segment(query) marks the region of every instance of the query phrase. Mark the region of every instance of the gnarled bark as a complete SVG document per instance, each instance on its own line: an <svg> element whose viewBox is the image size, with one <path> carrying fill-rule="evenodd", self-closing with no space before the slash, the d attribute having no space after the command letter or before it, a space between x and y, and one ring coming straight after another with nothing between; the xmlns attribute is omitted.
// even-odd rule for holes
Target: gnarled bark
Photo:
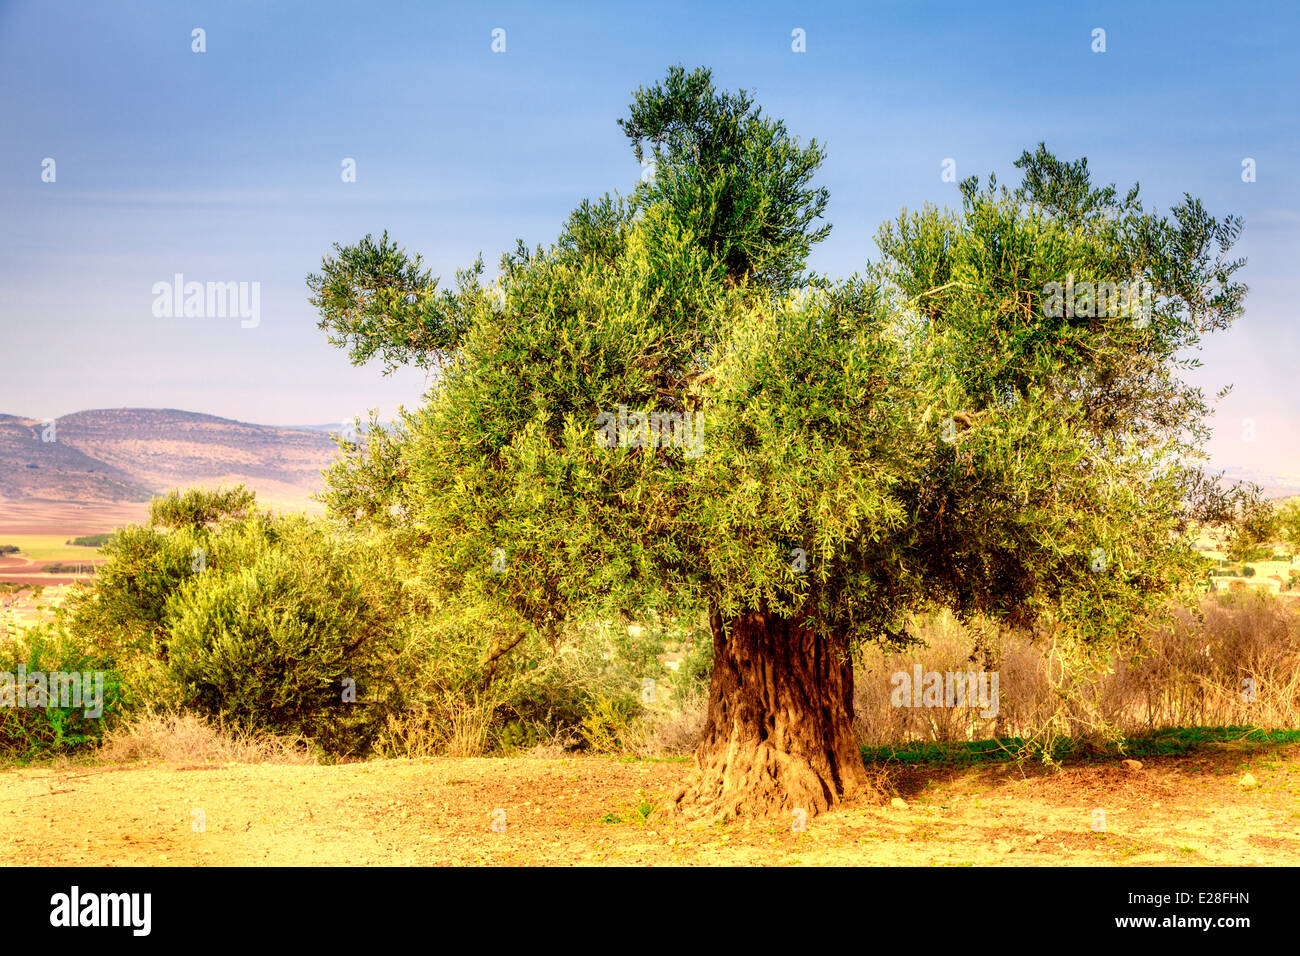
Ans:
<svg viewBox="0 0 1300 956"><path fill-rule="evenodd" d="M788 815L801 808L810 816L872 789L852 731L853 675L846 647L813 633L795 620L755 610L726 622L715 614L711 622L715 652L707 722L696 756L698 779L675 795L672 803L689 814L716 817Z"/></svg>

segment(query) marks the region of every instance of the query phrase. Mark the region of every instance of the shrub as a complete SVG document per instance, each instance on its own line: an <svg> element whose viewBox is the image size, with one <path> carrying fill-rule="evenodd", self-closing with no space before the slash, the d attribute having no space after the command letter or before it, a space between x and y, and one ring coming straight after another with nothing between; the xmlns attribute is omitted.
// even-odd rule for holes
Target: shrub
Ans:
<svg viewBox="0 0 1300 956"><path fill-rule="evenodd" d="M173 529L206 527L230 518L238 519L255 513L255 493L241 484L233 487L214 490L194 488L182 492L174 490L152 501L150 505L150 524Z"/></svg>
<svg viewBox="0 0 1300 956"><path fill-rule="evenodd" d="M167 620L171 634L168 667L184 690L183 702L203 714L222 718L241 728L304 734L332 752L355 752L367 738L365 696L372 666L371 643L375 627L354 573L328 540L315 534L310 540L268 551L249 567L201 574L169 602ZM344 700L349 686L356 696Z"/></svg>
<svg viewBox="0 0 1300 956"><path fill-rule="evenodd" d="M203 546L204 539L191 531L165 534L149 526L131 526L118 531L102 551L106 561L99 567L92 587L77 589L70 593L67 604L72 630L84 639L119 654L136 653L155 653L162 657L166 654L165 610L168 600L196 573L194 549Z"/></svg>
<svg viewBox="0 0 1300 956"><path fill-rule="evenodd" d="M121 675L97 650L67 631L60 621L28 627L19 638L0 645L0 754L10 758L29 759L65 754L96 745L108 725L119 715L123 693ZM30 675L40 675L45 694L41 695ZM56 675L76 676L76 680L60 679ZM82 673L93 675L88 682L81 678ZM18 678L22 674L29 675L20 685ZM30 706L18 706L20 697Z"/></svg>

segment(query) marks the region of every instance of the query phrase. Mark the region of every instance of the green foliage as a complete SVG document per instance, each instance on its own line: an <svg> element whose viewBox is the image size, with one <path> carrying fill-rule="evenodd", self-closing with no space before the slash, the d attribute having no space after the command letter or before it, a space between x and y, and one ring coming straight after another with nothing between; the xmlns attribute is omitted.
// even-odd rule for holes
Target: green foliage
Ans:
<svg viewBox="0 0 1300 956"><path fill-rule="evenodd" d="M1276 526L1275 530L1277 537L1285 546L1289 555L1293 556L1300 551L1300 498L1292 498L1280 504L1276 510Z"/></svg>
<svg viewBox="0 0 1300 956"><path fill-rule="evenodd" d="M335 752L349 749L364 706L344 701L345 680L354 681L357 702L365 699L372 670L370 658L377 625L347 554L317 532L290 535L244 567L206 572L195 577L168 602L169 669L185 690L184 703L206 715L223 718L244 727L304 734Z"/></svg>
<svg viewBox="0 0 1300 956"><path fill-rule="evenodd" d="M654 163L654 176L638 186L638 198L649 207L665 205L673 222L681 226L734 281L748 280L780 291L798 285L810 248L830 232L829 224L818 225L830 196L826 188L809 185L825 154L815 139L804 147L789 135L783 122L765 117L747 92L716 92L708 68L689 72L675 65L660 85L637 89L627 117L618 123L633 144L638 161L646 161L646 145Z"/></svg>
<svg viewBox="0 0 1300 956"><path fill-rule="evenodd" d="M334 246L335 256L323 259L321 272L306 279L313 295L310 301L321 313L320 327L328 331L330 344L348 348L354 364L363 364L378 355L388 372L411 361L425 368L435 363L440 355L454 350L463 329L466 294L477 287L477 279L483 270L481 259L471 269L459 274L461 292L437 291L437 280L422 268L420 255L410 259L385 233L377 243L369 234L354 247Z"/></svg>
<svg viewBox="0 0 1300 956"><path fill-rule="evenodd" d="M229 489L210 490L194 488L181 492L176 489L150 502L150 525L174 530L203 528L226 518L239 518L250 512L254 506L254 493L241 484Z"/></svg>
<svg viewBox="0 0 1300 956"><path fill-rule="evenodd" d="M70 545L99 548L103 546L114 537L112 532L89 535L76 537L66 542ZM3 547L0 547L0 553L3 553Z"/></svg>
<svg viewBox="0 0 1300 956"><path fill-rule="evenodd" d="M387 429L378 420L376 412L372 411L368 425L363 429L357 419L357 437L336 437L340 456L325 473L327 489L322 498L331 517L356 528L374 528L389 532L403 529L408 523L404 521L409 506L404 488L408 470L406 460L398 453L407 438L402 419ZM399 415L405 416L405 409L399 409Z"/></svg>
<svg viewBox="0 0 1300 956"><path fill-rule="evenodd" d="M708 688L712 671L714 656L714 650L711 637L706 631L688 645L687 653L681 660L677 671L673 678L674 687L683 699L688 700L700 697Z"/></svg>
<svg viewBox="0 0 1300 956"><path fill-rule="evenodd" d="M94 573L94 565L88 563L56 562L52 562L44 564L41 569L44 573L59 574L82 573Z"/></svg>
<svg viewBox="0 0 1300 956"><path fill-rule="evenodd" d="M635 712L635 704L627 699L610 698L601 696L591 703L580 727L581 734L587 745L593 751L602 753L617 752L623 749Z"/></svg>
<svg viewBox="0 0 1300 956"><path fill-rule="evenodd" d="M152 525L121 528L102 550L106 559L93 585L69 596L70 632L116 663L127 680L129 707L190 708L248 727L302 733L335 752L353 751L368 738L377 717L366 697L379 672L373 654L387 633L384 615L394 613L390 578L365 579L376 558L331 535L323 525L300 516L276 517L256 509L251 492L241 488L228 492L191 491L155 501ZM341 680L354 678L357 704L343 704Z"/></svg>
<svg viewBox="0 0 1300 956"><path fill-rule="evenodd" d="M811 184L823 154L816 142L801 147L745 95L716 92L708 70L671 69L664 83L638 91L623 128L642 158L648 147L657 169L628 202L608 198L579 205L553 246L507 254L493 289L478 285L479 262L435 322L385 306L382 317L340 325L338 304L369 303L374 288L409 288L417 263L386 243L339 253L330 300L317 303L326 327L346 329L353 360L424 361L435 352L444 370L423 405L392 432L352 451L331 475L331 513L355 532L378 525L411 554L430 593L472 612L488 634L488 681L511 649L558 645L578 621L640 619L659 609L726 618L754 608L786 614L839 640L902 640L906 612L937 604L1098 644L1125 639L1204 578L1192 549L1194 522L1221 519L1249 495L1223 491L1193 464L1208 433L1206 399L1183 379L1189 352L1240 314L1245 293L1230 255L1241 221L1213 218L1191 196L1164 215L1144 209L1137 192L1093 185L1086 161L1061 162L1042 146L1019 157L1024 181L1014 190L965 181L960 210L906 212L880 232L881 262L842 282L803 274L807 252L824 234L825 191ZM700 418L704 445L600 443L597 423L617 409ZM1149 287L1150 302L1112 302L1091 291L1076 314L1048 308L1051 287ZM431 286L421 272L412 301L428 302Z"/></svg>
<svg viewBox="0 0 1300 956"><path fill-rule="evenodd" d="M1242 500L1236 512L1227 523L1225 554L1230 560L1237 561L1261 560L1272 553L1271 544L1283 530L1282 518L1271 502L1259 498L1257 488L1256 493Z"/></svg>
<svg viewBox="0 0 1300 956"><path fill-rule="evenodd" d="M71 595L68 611L72 634L118 667L124 684L121 706L132 709L193 710L236 726L302 734L330 753L359 753L375 742L386 752L457 749L469 752L526 747L577 730L593 701L602 696L635 710L640 679L659 674L659 641L648 633L635 640L622 629L611 638L594 626L566 628L552 642L510 631L465 605L436 603L410 563L413 531L371 500L371 518L344 530L301 517L274 517L250 507L210 508L192 497L189 515L213 515L213 520L183 520L174 528L151 526L121 528L105 546L100 578ZM343 680L355 680L355 703L343 702ZM371 430L369 440L383 442L382 432Z"/></svg>
<svg viewBox="0 0 1300 956"><path fill-rule="evenodd" d="M0 555L19 553L20 549L18 546L10 544L0 545Z"/></svg>
<svg viewBox="0 0 1300 956"><path fill-rule="evenodd" d="M1266 730L1256 727L1230 726L1226 727L1185 727L1160 730L1127 738L1113 744L1099 746L1095 740L1063 737L1057 739L1052 758L1063 763L1111 762L1124 758L1146 758L1184 755L1223 743L1244 744L1251 749L1290 746L1300 742L1300 730ZM899 763L908 765L959 766L1008 762L1020 759L1031 741L1020 738L1003 738L994 740L965 741L954 743L928 741L910 745L861 748L867 763L882 764Z"/></svg>
<svg viewBox="0 0 1300 956"><path fill-rule="evenodd" d="M171 633L166 621L167 605L189 581L202 573L249 567L300 519L276 519L256 509L254 494L243 486L215 492L194 489L157 498L150 507L151 524L118 529L100 551L105 561L97 567L94 587L71 593L68 603L72 629L86 638L120 653L152 653L165 662Z"/></svg>
<svg viewBox="0 0 1300 956"><path fill-rule="evenodd" d="M71 629L82 638L116 654L155 653L165 658L167 633L164 618L167 602L197 570L194 549L206 546L208 534L204 529L183 528L167 534L151 526L129 526L118 530L102 550L103 563L98 567L93 587L71 591L67 603Z"/></svg>
<svg viewBox="0 0 1300 956"><path fill-rule="evenodd" d="M0 700L10 689L14 697L0 703L0 755L24 760L65 754L97 745L105 729L120 715L124 693L121 675L100 649L71 633L58 621L27 628L20 637L0 644L0 675L4 676L6 686L0 690ZM18 683L19 674L40 675L47 695L42 703L33 680L25 687ZM70 680L74 680L81 695L80 705L71 706L76 700ZM22 694L29 706L15 706ZM97 707L93 700L97 689L102 695ZM99 675L87 682L82 674Z"/></svg>

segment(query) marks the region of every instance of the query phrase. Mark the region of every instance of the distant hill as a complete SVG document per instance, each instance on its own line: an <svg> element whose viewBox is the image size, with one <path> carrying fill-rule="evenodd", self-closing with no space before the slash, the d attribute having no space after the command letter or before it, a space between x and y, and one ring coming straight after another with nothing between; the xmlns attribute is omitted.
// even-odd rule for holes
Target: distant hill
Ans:
<svg viewBox="0 0 1300 956"><path fill-rule="evenodd" d="M1236 482L1251 483L1259 485L1263 497L1271 499L1287 498L1300 495L1300 474L1265 472L1236 467L1227 467L1222 469L1223 473L1222 484L1230 485Z"/></svg>
<svg viewBox="0 0 1300 956"><path fill-rule="evenodd" d="M317 430L256 425L175 409L105 409L74 413L55 420L54 441L45 441L42 421L0 414L0 500L100 503L143 502L170 488L243 482L253 488L264 503L300 507L309 505L311 494L323 488L321 473L332 461L337 447L328 434Z"/></svg>

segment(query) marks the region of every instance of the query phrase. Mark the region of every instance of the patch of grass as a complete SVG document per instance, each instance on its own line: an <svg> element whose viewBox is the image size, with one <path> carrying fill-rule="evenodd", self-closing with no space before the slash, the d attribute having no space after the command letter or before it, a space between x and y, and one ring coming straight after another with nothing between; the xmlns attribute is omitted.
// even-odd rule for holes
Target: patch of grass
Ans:
<svg viewBox="0 0 1300 956"><path fill-rule="evenodd" d="M631 805L620 805L619 812L611 811L607 812L600 818L600 822L607 824L620 824L625 822L645 825L649 818L656 808L656 804L652 801L644 790L637 790L638 803Z"/></svg>
<svg viewBox="0 0 1300 956"><path fill-rule="evenodd" d="M1122 746L1099 746L1087 740L1065 739L1052 757L1063 762L1085 762L1129 757L1133 758L1182 755L1215 743L1247 743L1263 746L1277 746L1300 743L1300 730L1282 730L1266 731L1253 726L1174 728L1128 738ZM890 746L861 749L866 763L885 764L891 763L959 767L990 763L1013 762L1025 740L1016 737L954 743L920 742L899 747Z"/></svg>

